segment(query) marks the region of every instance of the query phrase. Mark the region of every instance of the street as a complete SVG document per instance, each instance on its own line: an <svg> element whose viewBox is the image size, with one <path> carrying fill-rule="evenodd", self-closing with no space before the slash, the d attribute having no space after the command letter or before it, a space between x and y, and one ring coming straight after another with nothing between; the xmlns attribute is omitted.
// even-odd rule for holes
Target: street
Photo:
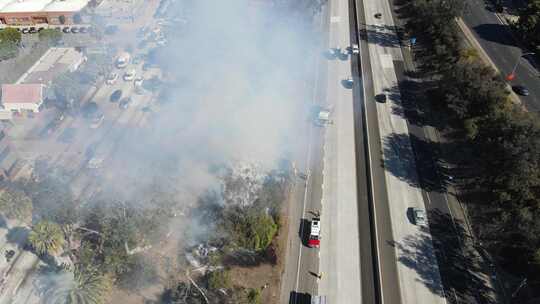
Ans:
<svg viewBox="0 0 540 304"><path fill-rule="evenodd" d="M515 79L510 82L510 85L522 85L528 88L530 96L518 96L526 108L530 111L536 112L540 111L540 72L527 60L527 56L520 58L525 52L516 41L507 25L503 24L499 16L489 9L485 1L477 0L472 0L467 2L467 7L463 16L464 22L474 34L479 43L504 77L511 73L515 66Z"/></svg>

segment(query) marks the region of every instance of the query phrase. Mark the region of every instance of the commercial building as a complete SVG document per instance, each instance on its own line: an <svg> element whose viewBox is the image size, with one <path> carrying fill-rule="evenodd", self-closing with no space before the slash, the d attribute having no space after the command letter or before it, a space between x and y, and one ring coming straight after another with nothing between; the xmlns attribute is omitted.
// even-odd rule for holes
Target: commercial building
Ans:
<svg viewBox="0 0 540 304"><path fill-rule="evenodd" d="M44 100L44 84L3 84L1 90L2 94L1 98L3 111L12 113L35 112L39 112Z"/></svg>
<svg viewBox="0 0 540 304"><path fill-rule="evenodd" d="M16 83L39 84L50 85L53 79L59 75L66 72L73 72L77 70L81 64L82 64L87 60L83 53L73 48L50 48L33 66L28 69L28 71L21 76Z"/></svg>
<svg viewBox="0 0 540 304"><path fill-rule="evenodd" d="M67 25L81 22L77 19L76 15L81 13L88 5L91 0L0 0L0 24L6 26L19 26L42 25Z"/></svg>

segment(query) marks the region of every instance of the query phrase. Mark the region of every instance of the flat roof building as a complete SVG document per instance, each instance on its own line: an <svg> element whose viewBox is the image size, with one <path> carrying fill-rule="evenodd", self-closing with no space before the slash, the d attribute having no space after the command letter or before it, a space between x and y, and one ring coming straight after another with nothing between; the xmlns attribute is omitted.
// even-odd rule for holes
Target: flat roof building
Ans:
<svg viewBox="0 0 540 304"><path fill-rule="evenodd" d="M4 111L8 111L17 113L24 112L39 112L40 108L43 103L44 85L40 84L3 84L1 90L2 94L1 98Z"/></svg>
<svg viewBox="0 0 540 304"><path fill-rule="evenodd" d="M0 0L0 24L7 25L15 25L13 26L24 25L51 24L56 25L71 24L75 23L74 15L82 11L88 4L91 0Z"/></svg>

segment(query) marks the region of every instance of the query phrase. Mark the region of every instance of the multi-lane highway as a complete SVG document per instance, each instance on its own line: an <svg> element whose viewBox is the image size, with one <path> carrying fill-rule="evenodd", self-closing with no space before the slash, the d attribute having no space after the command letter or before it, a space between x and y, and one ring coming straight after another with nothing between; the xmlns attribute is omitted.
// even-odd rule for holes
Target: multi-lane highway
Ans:
<svg viewBox="0 0 540 304"><path fill-rule="evenodd" d="M331 60L319 63L321 67L314 83L314 101L331 109L332 124L322 129L309 129L304 160L298 167L309 173L306 182L297 182L292 201L289 252L297 252L288 256L282 287L282 303L300 303L295 294L325 295L330 303L446 303L428 227L414 226L406 210L411 207L425 209L424 199L417 183L416 167L406 121L400 111L401 99L394 65L403 61L388 2L333 0L323 10L322 19L328 28L328 40L323 47L345 47L358 42L361 54L349 56L344 60ZM300 237L313 209L322 211L322 239L320 251L305 247L295 237ZM348 90L340 81L352 75L354 79L353 90ZM387 103L376 103L376 95L387 95ZM374 18L377 12L382 12L383 18Z"/></svg>

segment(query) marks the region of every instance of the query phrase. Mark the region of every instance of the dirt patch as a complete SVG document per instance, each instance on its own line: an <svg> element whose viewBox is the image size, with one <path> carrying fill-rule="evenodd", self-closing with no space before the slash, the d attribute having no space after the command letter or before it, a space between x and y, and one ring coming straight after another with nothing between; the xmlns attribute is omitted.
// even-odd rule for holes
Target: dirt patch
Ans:
<svg viewBox="0 0 540 304"><path fill-rule="evenodd" d="M262 303L279 303L281 284L281 277L284 270L284 263L286 243L288 239L288 223L286 214L287 206L283 204L281 213L281 217L279 221L280 229L272 245L275 250L276 260L276 264L267 263L252 267L232 267L230 272L233 285L245 288L261 289L262 299Z"/></svg>

